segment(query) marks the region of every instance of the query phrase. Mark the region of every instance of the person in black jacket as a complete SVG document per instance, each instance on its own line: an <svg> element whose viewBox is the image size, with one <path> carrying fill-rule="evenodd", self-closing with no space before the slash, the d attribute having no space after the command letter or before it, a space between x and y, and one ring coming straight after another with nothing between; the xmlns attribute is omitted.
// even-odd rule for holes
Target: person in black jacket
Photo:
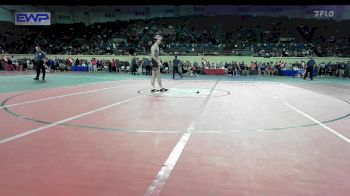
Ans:
<svg viewBox="0 0 350 196"><path fill-rule="evenodd" d="M138 64L137 66L137 61L136 56L137 55L133 54L133 57L131 61L131 71L132 75L136 75Z"/></svg>
<svg viewBox="0 0 350 196"><path fill-rule="evenodd" d="M177 56L175 56L175 59L173 61L173 79L175 79L175 73L178 73L182 79L182 76L180 72L179 71L179 67L181 63L180 60L177 59Z"/></svg>
<svg viewBox="0 0 350 196"><path fill-rule="evenodd" d="M46 69L45 71L44 61L46 58L46 54L41 50L40 46L36 46L35 48L36 50L35 57L36 69L37 73L35 78L33 79L35 80L39 80L40 72L40 70L42 70L43 76L42 75L42 80L45 80L45 75Z"/></svg>
<svg viewBox="0 0 350 196"><path fill-rule="evenodd" d="M306 71L303 79L305 80L309 72L310 76L310 79L313 80L313 73L314 67L316 64L316 63L311 56L310 59L307 63L306 65L307 67L306 66Z"/></svg>

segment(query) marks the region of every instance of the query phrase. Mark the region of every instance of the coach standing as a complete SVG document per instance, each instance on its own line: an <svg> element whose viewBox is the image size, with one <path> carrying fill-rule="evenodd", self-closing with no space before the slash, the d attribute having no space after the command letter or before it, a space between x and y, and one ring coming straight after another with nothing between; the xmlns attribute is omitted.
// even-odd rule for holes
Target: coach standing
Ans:
<svg viewBox="0 0 350 196"><path fill-rule="evenodd" d="M41 48L38 46L36 46L35 49L36 49L35 58L36 68L37 74L35 78L33 79L35 80L39 80L40 71L41 69L43 73L42 80L45 80L45 72L44 59L46 59L46 55L42 50L41 52Z"/></svg>
<svg viewBox="0 0 350 196"><path fill-rule="evenodd" d="M315 64L316 64L312 57L309 58L311 59L307 62L306 67L307 65L306 70L303 80L304 79L305 80L309 72L310 74L310 79L313 80L313 72Z"/></svg>

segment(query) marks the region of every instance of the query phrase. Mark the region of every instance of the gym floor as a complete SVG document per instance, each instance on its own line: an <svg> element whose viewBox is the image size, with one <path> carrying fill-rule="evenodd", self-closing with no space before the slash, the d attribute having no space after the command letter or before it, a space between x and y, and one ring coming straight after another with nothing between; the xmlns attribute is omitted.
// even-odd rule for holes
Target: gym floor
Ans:
<svg viewBox="0 0 350 196"><path fill-rule="evenodd" d="M249 76L202 76L173 80L171 75L162 75L163 84L170 91L150 93L150 76L115 73L48 73L45 81L33 81L34 73L30 72L0 72L0 97L1 101L0 122L0 196L63 196L82 195L86 196L143 195L214 195L279 195L349 195L350 189L350 101L350 80L337 78L316 78L312 81L289 77Z"/></svg>

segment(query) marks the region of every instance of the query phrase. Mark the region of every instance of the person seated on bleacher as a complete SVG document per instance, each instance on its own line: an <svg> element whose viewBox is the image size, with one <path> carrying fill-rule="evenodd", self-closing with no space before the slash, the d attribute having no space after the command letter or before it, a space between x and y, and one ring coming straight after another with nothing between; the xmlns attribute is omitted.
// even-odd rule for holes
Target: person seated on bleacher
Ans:
<svg viewBox="0 0 350 196"><path fill-rule="evenodd" d="M60 61L59 64L59 69L61 72L64 71L68 71L68 65L64 63L62 62L64 61Z"/></svg>
<svg viewBox="0 0 350 196"><path fill-rule="evenodd" d="M55 70L54 64L55 66L55 64L53 60L49 59L47 62L47 66L50 68L48 69Z"/></svg>
<svg viewBox="0 0 350 196"><path fill-rule="evenodd" d="M102 70L103 69L103 65L102 60L97 60L96 66L97 68L97 70Z"/></svg>
<svg viewBox="0 0 350 196"><path fill-rule="evenodd" d="M54 70L57 71L59 70L59 64L60 60L56 58L54 61Z"/></svg>
<svg viewBox="0 0 350 196"><path fill-rule="evenodd" d="M168 73L169 71L169 64L166 60L163 64L162 68L161 69L161 73Z"/></svg>
<svg viewBox="0 0 350 196"><path fill-rule="evenodd" d="M188 72L187 63L188 62L184 63L181 63L181 72L182 74L186 74Z"/></svg>
<svg viewBox="0 0 350 196"><path fill-rule="evenodd" d="M257 66L255 62L252 61L250 66L249 73L251 75L255 75Z"/></svg>
<svg viewBox="0 0 350 196"><path fill-rule="evenodd" d="M266 64L267 63L263 62L260 67L260 75L266 75L266 70L267 66L266 68Z"/></svg>
<svg viewBox="0 0 350 196"><path fill-rule="evenodd" d="M66 62L66 66L69 67L71 67L73 64L73 59L70 57L69 57Z"/></svg>
<svg viewBox="0 0 350 196"><path fill-rule="evenodd" d="M33 68L33 64L32 60L28 59L26 59L27 67L27 68L32 70Z"/></svg>
<svg viewBox="0 0 350 196"><path fill-rule="evenodd" d="M4 64L3 69L9 71L15 70L15 68L12 64L12 62L10 58L5 54L4 54L2 59L3 59Z"/></svg>
<svg viewBox="0 0 350 196"><path fill-rule="evenodd" d="M80 64L80 62L78 58L77 58L74 64L74 66L79 66Z"/></svg>
<svg viewBox="0 0 350 196"><path fill-rule="evenodd" d="M87 66L86 61L87 60L81 60L81 66L86 67Z"/></svg>
<svg viewBox="0 0 350 196"><path fill-rule="evenodd" d="M6 64L8 60L7 61L7 57L4 53L3 56L1 59L0 65L0 69L4 69L5 71L5 64Z"/></svg>

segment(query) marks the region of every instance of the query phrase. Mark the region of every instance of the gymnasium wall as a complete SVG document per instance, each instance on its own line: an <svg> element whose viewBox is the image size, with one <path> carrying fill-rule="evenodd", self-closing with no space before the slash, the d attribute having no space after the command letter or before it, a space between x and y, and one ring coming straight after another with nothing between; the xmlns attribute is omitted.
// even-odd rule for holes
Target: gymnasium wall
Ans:
<svg viewBox="0 0 350 196"><path fill-rule="evenodd" d="M12 15L11 17L11 12L5 8L4 8L0 6L0 21L13 22Z"/></svg>

